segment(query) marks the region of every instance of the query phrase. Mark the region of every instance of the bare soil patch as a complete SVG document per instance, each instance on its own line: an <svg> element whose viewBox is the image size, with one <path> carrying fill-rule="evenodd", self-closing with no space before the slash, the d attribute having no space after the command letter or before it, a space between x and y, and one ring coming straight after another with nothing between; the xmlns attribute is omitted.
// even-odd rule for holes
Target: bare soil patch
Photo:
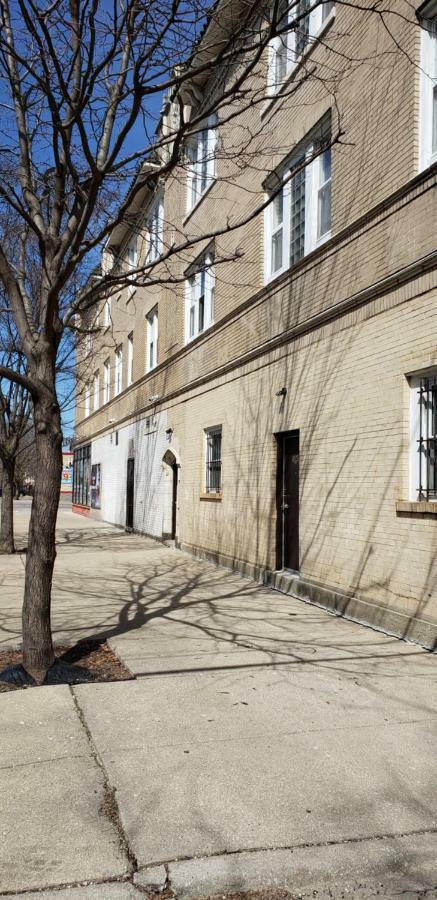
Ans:
<svg viewBox="0 0 437 900"><path fill-rule="evenodd" d="M70 647L62 645L54 648L57 659L64 663L82 667L90 672L94 683L130 680L134 679L133 675L110 648L106 641L89 640L81 641ZM21 661L21 650L7 649L0 651L0 673L8 667L18 665ZM0 681L0 692L23 689L28 686L23 686L5 683Z"/></svg>

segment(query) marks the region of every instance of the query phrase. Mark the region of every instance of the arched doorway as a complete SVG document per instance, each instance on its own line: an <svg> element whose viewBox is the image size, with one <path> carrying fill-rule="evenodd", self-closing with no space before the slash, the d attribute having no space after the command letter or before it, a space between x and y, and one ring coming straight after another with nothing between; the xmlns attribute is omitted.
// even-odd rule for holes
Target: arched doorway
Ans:
<svg viewBox="0 0 437 900"><path fill-rule="evenodd" d="M175 540L177 533L177 515L178 493L178 470L180 465L177 454L170 447L163 456L163 462L171 471L171 492L167 500L171 503L171 514L169 520L171 523L171 527L170 532L165 535L169 540Z"/></svg>

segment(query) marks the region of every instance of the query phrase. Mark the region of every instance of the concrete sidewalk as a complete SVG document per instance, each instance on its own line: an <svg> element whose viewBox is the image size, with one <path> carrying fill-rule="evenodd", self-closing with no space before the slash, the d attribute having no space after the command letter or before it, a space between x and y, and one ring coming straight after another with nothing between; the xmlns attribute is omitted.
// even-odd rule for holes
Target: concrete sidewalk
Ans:
<svg viewBox="0 0 437 900"><path fill-rule="evenodd" d="M293 895L331 897L412 896L437 897L437 657L419 648L334 617L294 599L263 588L235 574L201 563L146 539L77 517L64 509L60 512L58 557L54 596L55 640L69 642L88 635L106 637L138 678L132 682L37 689L0 695L0 794L0 895L46 889L38 898L128 898L151 886L172 886L180 898L262 886L287 887ZM4 646L19 641L19 610L24 564L18 555L0 563L0 640ZM18 518L24 533L27 511L22 500Z"/></svg>

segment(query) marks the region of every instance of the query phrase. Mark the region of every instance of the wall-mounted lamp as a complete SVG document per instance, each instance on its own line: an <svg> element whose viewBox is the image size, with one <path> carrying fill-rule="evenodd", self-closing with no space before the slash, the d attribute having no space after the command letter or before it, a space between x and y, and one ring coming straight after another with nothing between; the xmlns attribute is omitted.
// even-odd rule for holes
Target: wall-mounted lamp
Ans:
<svg viewBox="0 0 437 900"><path fill-rule="evenodd" d="M287 389L286 387L282 387L276 394L277 397L283 396L284 398L287 394Z"/></svg>

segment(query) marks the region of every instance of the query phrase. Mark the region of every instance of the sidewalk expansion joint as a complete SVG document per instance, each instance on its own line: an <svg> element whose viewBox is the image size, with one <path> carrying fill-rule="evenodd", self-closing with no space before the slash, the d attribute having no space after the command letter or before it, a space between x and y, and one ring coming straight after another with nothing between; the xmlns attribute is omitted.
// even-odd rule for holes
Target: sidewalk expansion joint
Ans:
<svg viewBox="0 0 437 900"><path fill-rule="evenodd" d="M47 886L6 890L0 890L0 897L24 896L28 894L32 896L39 893L53 892L54 898L60 890L72 889L82 887L102 886L112 884L129 884L136 889L136 885L132 881L132 874L127 874L118 876L106 876L100 879L90 879L51 884Z"/></svg>
<svg viewBox="0 0 437 900"><path fill-rule="evenodd" d="M73 687L69 686L75 708L80 722L85 732L92 757L100 770L103 778L103 798L100 810L100 814L108 818L117 832L120 846L122 850L127 858L129 866L129 874L132 876L138 869L138 863L134 853L130 845L125 831L122 822L116 794L116 789L111 785L109 777L86 720L85 716Z"/></svg>
<svg viewBox="0 0 437 900"><path fill-rule="evenodd" d="M150 868L157 866L163 866L167 873L167 883L171 888L171 865L183 862L197 862L201 860L205 860L231 856L236 856L240 854L273 853L277 851L290 851L306 849L315 849L336 846L365 843L375 841L394 840L437 833L437 827L431 827L402 832L393 832L352 837L347 837L343 839L313 842L302 842L288 845L282 844L271 846L244 847L233 850L223 850L215 852L199 854L192 856L180 856L172 858L156 860L139 867L138 871L143 872Z"/></svg>

